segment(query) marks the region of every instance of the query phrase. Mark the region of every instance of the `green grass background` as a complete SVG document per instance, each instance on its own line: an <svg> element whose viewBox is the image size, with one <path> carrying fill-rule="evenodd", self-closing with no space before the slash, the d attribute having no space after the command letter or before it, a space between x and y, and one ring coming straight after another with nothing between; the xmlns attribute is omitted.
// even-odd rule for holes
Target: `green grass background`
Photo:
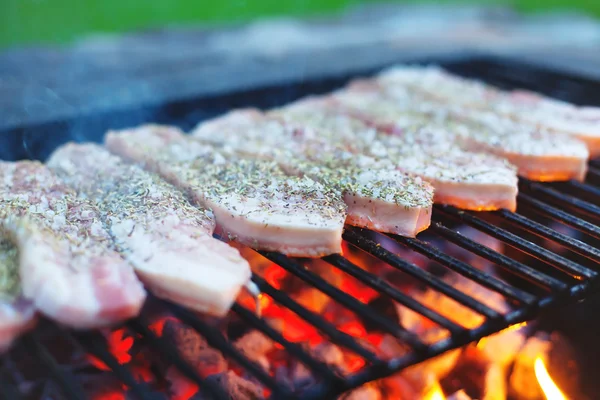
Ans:
<svg viewBox="0 0 600 400"><path fill-rule="evenodd" d="M360 3L367 3L375 0L185 0L0 0L0 48L30 44L51 43L63 44L91 32L123 32L143 28L159 27L169 24L204 22L223 22L244 21L258 17L285 15L297 16L335 12ZM600 17L600 0L495 0L479 1L473 0L472 3L487 4L498 4L507 3L524 12L566 8L584 11ZM450 3L446 0L439 3Z"/></svg>

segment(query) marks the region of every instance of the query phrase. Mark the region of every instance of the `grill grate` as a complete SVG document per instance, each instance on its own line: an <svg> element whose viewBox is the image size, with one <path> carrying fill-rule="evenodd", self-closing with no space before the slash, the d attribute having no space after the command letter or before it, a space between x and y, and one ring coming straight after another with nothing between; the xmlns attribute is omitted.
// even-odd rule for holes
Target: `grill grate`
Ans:
<svg viewBox="0 0 600 400"><path fill-rule="evenodd" d="M495 264L502 273L493 276L443 251L420 237L416 239L380 234L348 227L342 237L353 250L368 254L373 262L382 262L423 285L445 295L485 318L485 323L474 329L466 329L418 301L390 283L365 270L341 255L331 255L322 260L364 285L427 318L448 332L449 336L429 345L393 320L375 311L367 304L329 283L322 277L306 268L301 260L292 259L277 253L261 252L262 256L278 265L290 274L328 296L342 307L351 311L374 328L400 339L410 351L390 360L383 360L360 340L340 330L331 322L300 304L287 293L272 286L265 278L255 274L252 279L265 295L315 328L331 342L359 356L366 363L362 369L348 376L342 376L317 359L302 346L286 339L263 318L258 317L239 303L234 304L232 311L243 322L283 346L289 355L305 365L319 381L300 396L244 355L217 329L184 308L152 297L149 302L164 308L203 336L210 345L220 350L270 392L272 398L324 399L393 373L451 349L457 348L535 316L545 309L582 298L597 286L600 263L600 214L600 160L592 161L586 183L541 184L522 180L517 213L502 211L487 213L466 212L447 206L436 206L428 235L456 246ZM39 329L23 338L13 351L2 359L0 395L9 399L21 399L19 388L23 379L13 364L24 347L46 368L48 378L56 384L66 399L86 399L85 391L78 377L52 356L45 338L52 331L104 362L127 388L129 398L166 400L166 395L137 380L128 365L122 365L108 349L107 339L98 332L69 332L44 320ZM506 61L470 60L443 65L452 71L468 76L481 78L503 87L515 85L562 97L576 103L599 104L597 96L599 84L541 69ZM498 312L444 281L436 274L411 263L380 243L383 238L432 260L444 269L460 275L504 297L512 307L508 313ZM149 322L144 314L125 326L137 334L159 355L201 388L203 394L219 399L229 398L214 381L202 378L194 368L183 360L174 345L148 328ZM508 245L512 253L501 254L452 229L458 223L468 225ZM548 227L547 221L555 221L578 231L576 239ZM561 246L561 251L544 249L539 240L550 241ZM560 87L566 80L573 89L573 98Z"/></svg>

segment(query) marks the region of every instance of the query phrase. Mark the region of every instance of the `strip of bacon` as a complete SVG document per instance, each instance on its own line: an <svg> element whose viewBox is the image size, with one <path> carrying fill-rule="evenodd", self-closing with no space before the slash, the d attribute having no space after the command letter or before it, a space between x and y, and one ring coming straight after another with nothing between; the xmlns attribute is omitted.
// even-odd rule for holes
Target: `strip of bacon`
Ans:
<svg viewBox="0 0 600 400"><path fill-rule="evenodd" d="M377 79L385 86L400 86L424 95L436 100L479 109L483 109L512 118L521 123L526 123L533 126L547 129L553 132L568 134L586 143L591 157L596 157L600 155L600 112L597 108L585 107L576 107L570 104L558 101L527 91L522 90L506 92L480 82L459 77L448 73L440 68L432 67L423 68L417 67L394 67L383 72Z"/></svg>
<svg viewBox="0 0 600 400"><path fill-rule="evenodd" d="M221 229L231 239L258 249L281 252L293 256L316 257L341 252L341 235L346 214L346 208L339 193L329 189L309 178L289 177L273 162L237 158L232 154L224 154L211 147L185 136L176 128L153 126L144 126L133 130L109 133L106 138L106 144L110 151L130 161L141 163L145 168L156 172L171 183L187 192L194 201L212 210Z"/></svg>
<svg viewBox="0 0 600 400"><path fill-rule="evenodd" d="M154 294L198 311L222 316L227 313L240 290L249 281L251 273L249 265L236 249L212 237L215 225L213 215L209 211L192 206L181 192L158 177L134 165L126 163L97 144L67 144L56 150L46 164L81 195L95 202L120 251L134 267L139 277Z"/></svg>
<svg viewBox="0 0 600 400"><path fill-rule="evenodd" d="M392 164L379 163L369 157L359 157L320 139L318 131L309 131L302 125L289 126L277 119L267 117L253 108L232 112L211 121L200 124L193 133L194 138L220 146L227 146L247 156L276 161L289 174L309 176L325 185L341 192L348 207L347 224L412 237L429 226L430 222L433 193L432 187L420 179L396 170Z"/></svg>
<svg viewBox="0 0 600 400"><path fill-rule="evenodd" d="M2 232L2 237L0 237L0 353L6 351L11 345L21 334L34 326L36 321L35 314L35 310L32 304L21 297L21 286L19 272L19 259L18 248L13 242L10 236L7 232Z"/></svg>
<svg viewBox="0 0 600 400"><path fill-rule="evenodd" d="M512 210L516 209L517 181L515 168L503 159L483 153L466 152L459 148L440 130L405 130L394 135L384 134L376 127L390 131L397 121L394 114L390 115L370 106L368 101L364 101L353 92L338 93L337 98L320 98L306 99L272 113L288 121L318 130L320 137L345 148L354 153L363 154L391 163L401 171L420 177L434 186L434 202L472 210L493 210L501 208Z"/></svg>
<svg viewBox="0 0 600 400"><path fill-rule="evenodd" d="M519 175L532 180L545 181L583 180L587 171L589 153L585 144L572 136L554 133L522 124L490 112L429 101L419 94L405 90L401 87L377 84L376 81L360 81L351 85L348 91L361 96L350 99L362 109L368 107L371 113L377 116L377 122L389 132L407 135L410 130L424 130L435 131L439 134L428 136L436 145L445 142L458 144L464 151L484 152L505 158L518 168ZM346 92L345 97L352 97Z"/></svg>
<svg viewBox="0 0 600 400"><path fill-rule="evenodd" d="M98 211L90 202L81 200L41 163L29 161L23 161L14 163L0 162L0 175L1 179L0 222L4 231L9 232L19 249L19 268L23 297L32 301L36 309L50 318L74 328L92 328L108 326L137 315L145 299L146 293L135 275L131 266L113 249L111 239L100 220Z"/></svg>

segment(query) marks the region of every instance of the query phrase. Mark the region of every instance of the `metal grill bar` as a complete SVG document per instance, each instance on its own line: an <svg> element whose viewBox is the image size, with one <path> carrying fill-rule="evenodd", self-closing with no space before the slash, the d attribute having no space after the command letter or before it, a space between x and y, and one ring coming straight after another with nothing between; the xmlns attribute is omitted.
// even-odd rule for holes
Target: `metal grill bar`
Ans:
<svg viewBox="0 0 600 400"><path fill-rule="evenodd" d="M556 220L566 224L594 238L600 239L600 227L557 208L549 205L528 195L521 193L518 197L520 207L527 206L535 211L548 216Z"/></svg>
<svg viewBox="0 0 600 400"><path fill-rule="evenodd" d="M589 168L587 173L586 180L597 183L600 183L600 166L597 167L599 168Z"/></svg>
<svg viewBox="0 0 600 400"><path fill-rule="evenodd" d="M529 219L517 213L512 213L505 210L500 210L495 213L506 220L522 228L543 238L552 240L557 243L570 250L587 258L595 263L600 263L600 250L576 239L567 236L549 228L539 223ZM583 272L587 278L592 278L598 275L595 271L588 270Z"/></svg>
<svg viewBox="0 0 600 400"><path fill-rule="evenodd" d="M23 398L16 388L11 384L3 379L0 379L0 398L7 400L19 400Z"/></svg>
<svg viewBox="0 0 600 400"><path fill-rule="evenodd" d="M431 230L455 244L504 268L510 272L527 280L543 287L557 292L567 290L568 285L537 270L510 258L476 242L446 227L439 222L435 222L430 228Z"/></svg>
<svg viewBox="0 0 600 400"><path fill-rule="evenodd" d="M108 344L104 336L96 331L81 333L76 333L72 334L66 331L62 331L67 335L74 336L91 353L107 365L115 374L119 376L120 380L129 387L137 399L152 400L166 400L166 396L156 393L150 391L146 385L138 383L129 370L129 369L119 363L115 357L108 351Z"/></svg>
<svg viewBox="0 0 600 400"><path fill-rule="evenodd" d="M381 329L404 341L418 351L424 351L427 347L415 334L404 329L397 324L382 316L350 295L331 285L317 275L307 270L299 263L279 253L259 252L264 256L311 285L326 294L339 303L376 325Z"/></svg>
<svg viewBox="0 0 600 400"><path fill-rule="evenodd" d="M365 271L340 255L324 256L324 260L359 280L369 287L373 288L379 292L387 295L399 303L414 311L415 311L441 326L449 330L454 335L462 334L466 329L458 325L436 312L424 306L409 296L401 292L379 278Z"/></svg>
<svg viewBox="0 0 600 400"><path fill-rule="evenodd" d="M33 349L40 359L47 367L54 379L60 386L67 398L74 400L85 400L86 398L84 390L75 378L71 373L62 369L44 346L39 343L35 331L33 334L23 339L27 347Z"/></svg>
<svg viewBox="0 0 600 400"><path fill-rule="evenodd" d="M245 320L252 326L265 334L270 338L285 347L288 352L297 358L312 371L315 375L320 377L334 385L339 385L343 383L342 379L333 373L329 367L321 362L316 360L301 348L301 346L285 339L281 334L251 312L237 303L232 306L232 310Z"/></svg>
<svg viewBox="0 0 600 400"><path fill-rule="evenodd" d="M600 219L600 207L580 199L576 197L559 192L551 187L543 186L539 184L531 182L524 183L530 191L542 194L547 198L555 201L560 204L563 204L572 208L585 212L587 216L597 219Z"/></svg>
<svg viewBox="0 0 600 400"><path fill-rule="evenodd" d="M172 364L189 379L199 386L204 394L208 394L212 399L219 400L228 400L228 395L220 387L213 382L202 379L198 374L196 370L182 359L177 349L170 343L161 337L158 337L151 332L146 322L143 318L139 318L129 322L128 325L135 331L142 335L152 346L152 348L156 349ZM205 391L209 393L204 393Z"/></svg>
<svg viewBox="0 0 600 400"><path fill-rule="evenodd" d="M587 195L592 196L600 200L600 188L595 186L576 181L570 181L561 186L569 189L573 189Z"/></svg>
<svg viewBox="0 0 600 400"><path fill-rule="evenodd" d="M536 258L560 269L578 280L584 277L591 277L596 276L594 272L570 260L556 254L507 231L502 229L475 216L470 213L459 210L453 207L443 206L436 206L437 209L470 225L493 237L498 239Z"/></svg>
<svg viewBox="0 0 600 400"><path fill-rule="evenodd" d="M272 391L274 396L278 396L284 398L288 398L293 395L287 388L277 383L269 374L264 371L262 367L243 355L228 341L217 331L195 316L189 311L173 303L167 303L173 314L200 333L207 341L212 346L219 349L227 356L230 357L246 370L258 379L268 388Z"/></svg>
<svg viewBox="0 0 600 400"><path fill-rule="evenodd" d="M395 235L387 235L433 260L490 289L505 296L526 304L531 304L535 302L535 296L514 287L476 268L453 257L449 256L432 246L418 239L408 238Z"/></svg>
<svg viewBox="0 0 600 400"><path fill-rule="evenodd" d="M334 326L316 314L299 305L283 292L277 290L270 285L263 279L257 276L253 276L252 280L257 284L262 292L268 295L276 301L296 314L313 326L321 331L335 343L348 349L361 356L371 363L375 363L379 362L377 356L357 343L353 337L339 330Z"/></svg>
<svg viewBox="0 0 600 400"><path fill-rule="evenodd" d="M478 302L469 296L440 280L430 273L413 264L406 262L399 257L358 233L356 228L347 228L343 235L344 239L361 249L373 255L392 266L424 282L445 295L455 300L461 304L491 319L499 318L500 314L494 310Z"/></svg>

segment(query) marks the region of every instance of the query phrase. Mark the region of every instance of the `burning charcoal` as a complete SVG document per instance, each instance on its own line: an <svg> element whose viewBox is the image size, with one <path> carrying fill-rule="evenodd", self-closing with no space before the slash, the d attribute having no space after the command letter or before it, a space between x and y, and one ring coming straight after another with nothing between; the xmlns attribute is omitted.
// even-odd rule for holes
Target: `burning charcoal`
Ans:
<svg viewBox="0 0 600 400"><path fill-rule="evenodd" d="M388 334L384 334L378 348L379 352L376 352L386 359L390 359L401 356L408 353L411 349L409 347L399 342L399 340Z"/></svg>
<svg viewBox="0 0 600 400"><path fill-rule="evenodd" d="M527 400L538 400L544 397L536 377L534 367L536 358L541 358L545 365L548 365L548 357L551 345L550 341L539 334L528 339L526 343L516 357L514 366L509 381L509 389L511 394L520 399Z"/></svg>
<svg viewBox="0 0 600 400"><path fill-rule="evenodd" d="M462 353L454 370L441 382L448 392L453 392L462 389L473 398L487 400L506 399L506 376L504 367L489 361L482 350L475 346L468 346Z"/></svg>
<svg viewBox="0 0 600 400"><path fill-rule="evenodd" d="M333 368L343 372L345 368L344 367L344 355L341 349L337 345L326 342L323 342L316 347L312 352L316 359L324 363Z"/></svg>
<svg viewBox="0 0 600 400"><path fill-rule="evenodd" d="M472 400L472 398L466 394L467 393L463 390L461 390L447 397L447 400Z"/></svg>
<svg viewBox="0 0 600 400"><path fill-rule="evenodd" d="M399 374L404 381L402 389L406 390L410 390L414 397L406 397L407 400L437 399L441 396L443 399L443 393L438 380L433 373L426 370L406 370ZM403 400L406 398L402 397L400 398Z"/></svg>
<svg viewBox="0 0 600 400"><path fill-rule="evenodd" d="M164 323L163 336L168 340L172 341L183 355L189 355L193 358L195 354L209 347L205 339L197 332L192 328L178 321L169 320Z"/></svg>
<svg viewBox="0 0 600 400"><path fill-rule="evenodd" d="M395 303L391 299L386 296L378 296L368 301L368 306L373 309L373 313L378 313L385 317L386 317L393 321L399 321L399 317L397 312ZM377 327L369 320L361 317L361 321L366 330L370 332L378 331Z"/></svg>
<svg viewBox="0 0 600 400"><path fill-rule="evenodd" d="M322 292L315 288L310 287L306 287L299 290L296 294L292 295L293 299L306 308L316 313L321 313L330 301L330 298Z"/></svg>
<svg viewBox="0 0 600 400"><path fill-rule="evenodd" d="M430 373L438 380L440 380L446 376L455 366L461 354L462 349L457 349L448 351L440 355L408 368L406 371L407 374L414 374L415 372L421 374ZM431 329L424 333L421 338L425 343L434 343L448 336L447 331L437 328L439 329Z"/></svg>
<svg viewBox="0 0 600 400"><path fill-rule="evenodd" d="M289 369L290 377L293 387L300 391L315 384L317 380L313 376L309 369L303 364L298 361L293 361Z"/></svg>
<svg viewBox="0 0 600 400"><path fill-rule="evenodd" d="M227 326L226 333L227 331L227 337L230 341L234 342L236 341L248 333L251 329L248 324L241 320L232 316Z"/></svg>
<svg viewBox="0 0 600 400"><path fill-rule="evenodd" d="M377 384L373 383L368 383L343 395L338 398L338 400L382 400L381 392Z"/></svg>
<svg viewBox="0 0 600 400"><path fill-rule="evenodd" d="M409 380L401 376L401 374L397 374L391 377L380 380L381 392L383 398L388 399L415 400L421 400L422 396Z"/></svg>
<svg viewBox="0 0 600 400"><path fill-rule="evenodd" d="M270 368L270 364L266 356L267 353L274 349L274 342L269 338L259 331L253 330L235 341L235 347L239 349L245 356L261 365L267 372Z"/></svg>
<svg viewBox="0 0 600 400"><path fill-rule="evenodd" d="M169 320L165 324L163 332L163 336L175 344L179 354L186 363L196 368L197 372L203 377L223 372L227 369L227 362L219 351L208 346L204 338L193 329L178 321Z"/></svg>
<svg viewBox="0 0 600 400"><path fill-rule="evenodd" d="M207 380L215 383L225 391L229 400L260 400L264 399L263 392L259 386L247 380L240 377L231 371L230 371L210 376ZM212 400L211 396L205 396L201 393L200 393L189 400Z"/></svg>

